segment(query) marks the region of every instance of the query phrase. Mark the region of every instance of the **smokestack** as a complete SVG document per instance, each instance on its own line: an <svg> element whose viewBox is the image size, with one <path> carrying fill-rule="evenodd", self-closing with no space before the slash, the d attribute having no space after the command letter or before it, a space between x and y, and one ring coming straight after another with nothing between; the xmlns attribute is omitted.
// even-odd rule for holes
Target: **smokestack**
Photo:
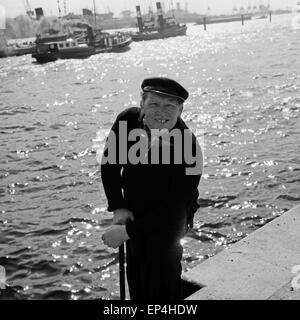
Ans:
<svg viewBox="0 0 300 320"><path fill-rule="evenodd" d="M141 12L140 6L136 6L137 20L138 24L139 32L143 32L143 22Z"/></svg>
<svg viewBox="0 0 300 320"><path fill-rule="evenodd" d="M159 29L164 29L164 23L163 12L162 10L161 3L159 2L156 3L157 9L158 21Z"/></svg>
<svg viewBox="0 0 300 320"><path fill-rule="evenodd" d="M87 26L87 28L88 42L89 46L93 46L94 48L95 44L95 38L94 34L93 29L91 26Z"/></svg>
<svg viewBox="0 0 300 320"><path fill-rule="evenodd" d="M44 16L44 13L42 8L35 8L36 18L38 20L42 19L40 18Z"/></svg>

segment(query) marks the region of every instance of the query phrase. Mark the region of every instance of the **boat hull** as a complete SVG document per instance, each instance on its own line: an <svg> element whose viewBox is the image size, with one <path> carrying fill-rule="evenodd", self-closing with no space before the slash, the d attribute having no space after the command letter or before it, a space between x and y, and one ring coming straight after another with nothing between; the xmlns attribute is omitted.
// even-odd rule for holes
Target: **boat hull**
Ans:
<svg viewBox="0 0 300 320"><path fill-rule="evenodd" d="M147 32L132 34L132 40L135 41L144 41L151 40L162 39L171 37L182 36L186 35L187 27L185 26L181 26L181 27L174 29L172 28L166 29L162 32L159 31Z"/></svg>
<svg viewBox="0 0 300 320"><path fill-rule="evenodd" d="M89 57L94 54L95 54L95 50L94 47L85 47L81 48L73 48L69 50L66 50L54 52L49 51L47 52L36 52L31 56L37 60L37 62L42 62L40 63L55 61L59 59L84 59Z"/></svg>
<svg viewBox="0 0 300 320"><path fill-rule="evenodd" d="M31 47L25 48L27 47L21 48L16 48L8 47L8 48L4 50L0 50L0 58L8 57L19 56L30 54L32 54L35 52L36 48L35 47Z"/></svg>
<svg viewBox="0 0 300 320"><path fill-rule="evenodd" d="M87 58L93 55L101 53L117 52L124 52L130 49L129 45L133 42L132 41L131 36L124 41L113 45L109 47L104 47L98 46L94 47L90 46L86 47L79 47L66 50L58 51L50 51L36 52L32 54L32 57L36 59L40 63L44 63L58 60L59 59L82 59Z"/></svg>
<svg viewBox="0 0 300 320"><path fill-rule="evenodd" d="M35 46L31 46L33 47L22 48L18 48L13 50L15 56L20 56L29 54L33 54L35 52L36 48Z"/></svg>
<svg viewBox="0 0 300 320"><path fill-rule="evenodd" d="M72 38L67 34L50 35L48 34L38 36L36 41L37 45L36 52L31 56L41 63L53 61L59 59L83 59L99 53L120 52L127 51L132 41L131 37L127 34L123 34L119 32L115 34L104 33L100 30L93 31L92 27L85 31L74 33Z"/></svg>
<svg viewBox="0 0 300 320"><path fill-rule="evenodd" d="M133 38L130 38L125 41L115 45L113 45L111 53L112 52L117 52L115 53L124 52L130 49L130 47L129 47L133 40L131 39Z"/></svg>

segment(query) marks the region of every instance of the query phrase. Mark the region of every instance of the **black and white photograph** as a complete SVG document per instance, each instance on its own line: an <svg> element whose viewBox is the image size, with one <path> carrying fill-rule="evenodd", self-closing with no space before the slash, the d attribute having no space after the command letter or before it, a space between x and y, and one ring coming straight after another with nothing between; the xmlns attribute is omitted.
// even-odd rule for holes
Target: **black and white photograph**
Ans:
<svg viewBox="0 0 300 320"><path fill-rule="evenodd" d="M201 316L201 301L300 300L300 0L0 0L0 300L92 300L100 303L97 318L128 317Z"/></svg>

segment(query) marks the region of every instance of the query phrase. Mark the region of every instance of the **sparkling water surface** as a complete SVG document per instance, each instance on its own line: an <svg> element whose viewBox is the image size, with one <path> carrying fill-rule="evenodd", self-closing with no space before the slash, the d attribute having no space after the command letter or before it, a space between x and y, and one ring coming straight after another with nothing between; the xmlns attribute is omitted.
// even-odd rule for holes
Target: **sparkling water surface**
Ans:
<svg viewBox="0 0 300 320"><path fill-rule="evenodd" d="M110 128L117 114L125 108L139 105L141 83L144 78L157 75L172 77L182 83L190 91L190 97L185 106L183 117L191 129L204 129L205 170L199 187L201 207L195 215L195 227L182 241L184 246L183 271L188 270L239 240L296 205L300 203L300 57L300 21L291 15L275 16L271 25L268 20L247 21L243 28L240 23L209 25L206 33L201 26L188 25L187 36L146 42L132 43L130 51L118 54L99 54L84 60L62 60L42 65L36 64L30 56L0 59L0 152L0 264L6 268L7 285L5 290L0 290L0 299L119 299L117 250L106 247L101 240L101 235L112 222L112 215L106 211L106 200L102 186L96 155L97 145L103 145L104 136L99 133Z"/></svg>

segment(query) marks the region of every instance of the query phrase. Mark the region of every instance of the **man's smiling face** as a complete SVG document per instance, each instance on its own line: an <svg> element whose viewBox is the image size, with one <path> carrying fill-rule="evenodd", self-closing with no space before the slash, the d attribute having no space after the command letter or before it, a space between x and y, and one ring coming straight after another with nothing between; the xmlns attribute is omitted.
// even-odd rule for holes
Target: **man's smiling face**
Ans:
<svg viewBox="0 0 300 320"><path fill-rule="evenodd" d="M142 99L141 104L142 113L144 116L144 124L150 129L164 129L171 130L175 125L179 116L182 114L183 104L178 101L178 99L165 95L148 92Z"/></svg>

